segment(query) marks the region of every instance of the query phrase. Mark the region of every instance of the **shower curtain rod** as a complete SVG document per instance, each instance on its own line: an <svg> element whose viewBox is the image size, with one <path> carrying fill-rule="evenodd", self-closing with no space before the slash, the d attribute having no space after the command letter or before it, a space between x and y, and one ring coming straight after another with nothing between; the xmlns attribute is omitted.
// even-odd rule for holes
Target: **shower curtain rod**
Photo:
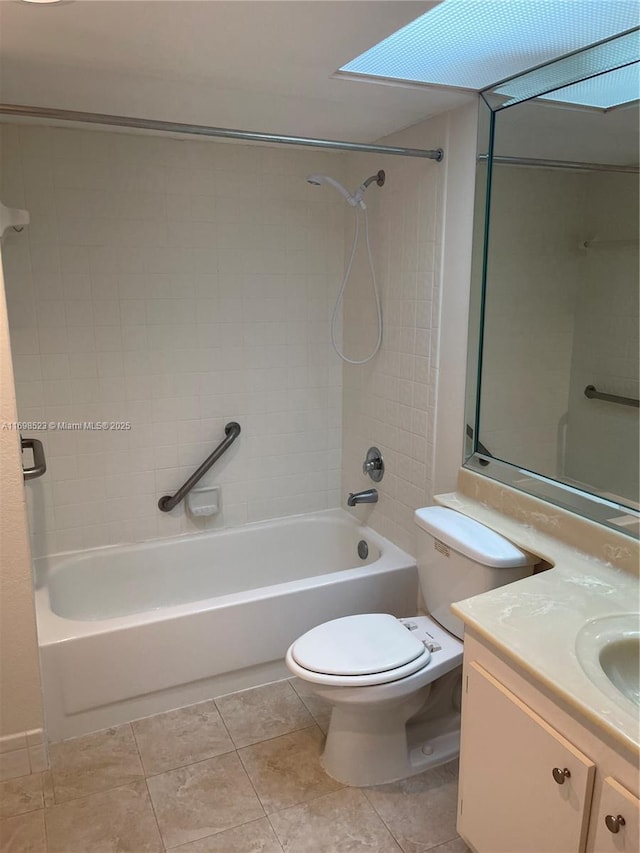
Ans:
<svg viewBox="0 0 640 853"><path fill-rule="evenodd" d="M6 115L93 124L141 129L171 133L187 134L208 137L235 139L257 142L315 147L319 148L426 158L441 162L444 156L443 149L420 149L293 136L240 130L132 117L12 104L0 104L0 115Z"/></svg>
<svg viewBox="0 0 640 853"><path fill-rule="evenodd" d="M493 163L501 165L516 165L529 166L543 168L552 168L585 171L604 171L637 174L640 172L640 167L609 164L604 164L573 161L551 160L544 159L502 156L499 155L492 158ZM477 157L479 162L485 162L489 159L487 154L482 154Z"/></svg>

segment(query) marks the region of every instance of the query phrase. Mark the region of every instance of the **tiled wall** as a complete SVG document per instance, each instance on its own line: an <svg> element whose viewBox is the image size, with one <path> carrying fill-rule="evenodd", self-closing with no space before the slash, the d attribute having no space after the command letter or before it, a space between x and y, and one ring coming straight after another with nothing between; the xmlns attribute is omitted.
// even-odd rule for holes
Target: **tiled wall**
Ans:
<svg viewBox="0 0 640 853"><path fill-rule="evenodd" d="M46 770L48 766L48 750L42 727L31 730L23 731L0 737L0 782L41 772Z"/></svg>
<svg viewBox="0 0 640 853"><path fill-rule="evenodd" d="M359 155L349 170L350 184L354 186L383 167L386 172L386 185L380 188L373 184L366 194L369 216L374 263L382 300L384 323L383 346L374 360L363 366L344 365L344 390L343 484L345 493L373 487L373 482L362 474L362 463L369 445L377 445L385 458L386 472L378 488L379 504L359 506L356 513L380 532L410 552L414 551L414 509L431 503L433 488L433 453L435 366L438 343L439 271L445 166L430 160ZM345 300L344 347L351 358L363 358L375 344L375 305L364 250L359 253ZM433 119L385 141L391 144L433 148L444 144L445 119ZM347 250L351 246L351 235L345 241Z"/></svg>
<svg viewBox="0 0 640 853"><path fill-rule="evenodd" d="M581 282L583 257L578 244L584 233L586 186L583 174L549 170L496 166L493 171L482 382L481 412L479 438L492 454L553 477L558 467L558 439L566 419L576 297Z"/></svg>
<svg viewBox="0 0 640 853"><path fill-rule="evenodd" d="M586 215L588 224L584 238L594 241L594 246L584 251L583 276L577 298L567 434L566 474L577 481L590 484L602 491L638 501L638 409L589 399L584 396L584 388L591 383L600 391L638 399L639 393L638 280L638 185L636 176L610 173L593 173L584 177L587 187Z"/></svg>
<svg viewBox="0 0 640 853"><path fill-rule="evenodd" d="M303 179L310 172L328 172L341 180L348 155L146 136L12 125L3 127L0 195L5 205L29 208L33 223L20 234L10 233L2 244L19 410L21 421L131 421L131 431L22 431L44 440L49 468L47 476L28 484L34 553L41 554L158 537L330 507L339 504L341 437L341 365L330 349L328 320L343 269L345 205L337 194L312 188ZM157 511L157 498L175 490L221 439L225 422L239 420L243 435L204 480L222 485L222 513L212 520L190 518L181 506L168 515Z"/></svg>

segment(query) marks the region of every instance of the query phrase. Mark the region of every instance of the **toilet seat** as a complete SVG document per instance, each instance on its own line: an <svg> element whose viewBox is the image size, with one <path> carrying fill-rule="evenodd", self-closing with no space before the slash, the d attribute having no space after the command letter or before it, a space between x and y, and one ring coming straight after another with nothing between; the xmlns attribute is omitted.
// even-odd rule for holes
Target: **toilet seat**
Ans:
<svg viewBox="0 0 640 853"><path fill-rule="evenodd" d="M313 628L293 643L287 652L286 659L289 669L304 679L316 683L337 686L369 686L393 682L414 674L427 666L431 658L430 650L396 618L388 614L365 614L336 619Z"/></svg>

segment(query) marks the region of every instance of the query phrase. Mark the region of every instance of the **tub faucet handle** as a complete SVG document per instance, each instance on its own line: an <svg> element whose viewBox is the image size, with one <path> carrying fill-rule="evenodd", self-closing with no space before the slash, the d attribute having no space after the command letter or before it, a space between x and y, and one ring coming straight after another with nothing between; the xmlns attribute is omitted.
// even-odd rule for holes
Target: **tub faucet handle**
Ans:
<svg viewBox="0 0 640 853"><path fill-rule="evenodd" d="M362 469L364 474L369 476L375 483L380 482L384 474L384 462L380 450L376 447L373 446L368 449Z"/></svg>

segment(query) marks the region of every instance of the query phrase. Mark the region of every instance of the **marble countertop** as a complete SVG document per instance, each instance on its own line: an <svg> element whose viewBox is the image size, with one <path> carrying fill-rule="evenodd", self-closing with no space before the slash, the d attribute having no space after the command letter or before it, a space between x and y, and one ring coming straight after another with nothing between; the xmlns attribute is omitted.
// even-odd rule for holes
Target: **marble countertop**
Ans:
<svg viewBox="0 0 640 853"><path fill-rule="evenodd" d="M579 631L588 620L607 615L637 612L640 606L638 577L579 551L571 546L461 493L437 496L436 502L461 512L492 528L519 546L551 563L553 568L513 584L455 603L451 609L467 625L595 725L606 732L622 745L636 754L640 745L640 725L638 713L622 708L591 682L581 667L575 652L575 640Z"/></svg>

